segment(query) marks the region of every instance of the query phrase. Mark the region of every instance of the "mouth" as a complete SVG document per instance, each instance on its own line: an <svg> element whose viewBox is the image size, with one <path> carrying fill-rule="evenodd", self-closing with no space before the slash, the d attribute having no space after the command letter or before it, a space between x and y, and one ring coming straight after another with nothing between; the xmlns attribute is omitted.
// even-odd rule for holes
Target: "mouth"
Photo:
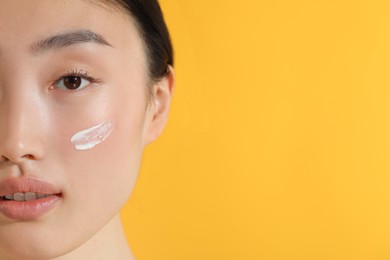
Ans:
<svg viewBox="0 0 390 260"><path fill-rule="evenodd" d="M4 196L0 196L0 200L11 201L18 201L20 202L29 201L42 199L50 196L54 196L54 195L58 196L61 194L46 194L31 192L25 192L27 193L19 192L15 192L17 193L8 194Z"/></svg>
<svg viewBox="0 0 390 260"><path fill-rule="evenodd" d="M54 210L60 204L63 199L61 191L58 188L51 184L42 180L32 177L25 177L21 178L9 178L0 182L0 216L2 215L10 219L17 221L29 221L44 217L48 213Z"/></svg>

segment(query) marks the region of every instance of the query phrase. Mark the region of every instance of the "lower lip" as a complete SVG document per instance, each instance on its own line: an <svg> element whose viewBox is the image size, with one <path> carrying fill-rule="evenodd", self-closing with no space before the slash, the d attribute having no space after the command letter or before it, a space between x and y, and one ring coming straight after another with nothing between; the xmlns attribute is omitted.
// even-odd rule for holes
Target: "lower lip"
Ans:
<svg viewBox="0 0 390 260"><path fill-rule="evenodd" d="M22 220L32 220L37 219L41 217L54 208L58 203L61 198L57 195L53 195L51 196L39 199L27 201L22 201L22 202L10 200L0 200L0 212L4 214L8 218L21 221Z"/></svg>

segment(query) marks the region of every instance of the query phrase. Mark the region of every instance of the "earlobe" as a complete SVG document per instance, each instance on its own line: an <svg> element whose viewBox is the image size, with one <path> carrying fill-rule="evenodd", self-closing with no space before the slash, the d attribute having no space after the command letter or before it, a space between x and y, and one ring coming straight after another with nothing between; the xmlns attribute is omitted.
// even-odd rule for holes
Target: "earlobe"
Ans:
<svg viewBox="0 0 390 260"><path fill-rule="evenodd" d="M146 132L145 144L148 144L154 141L162 132L168 120L169 110L171 102L175 84L175 79L173 67L169 66L168 74L153 86L153 94L151 102L150 112L149 123L147 127Z"/></svg>

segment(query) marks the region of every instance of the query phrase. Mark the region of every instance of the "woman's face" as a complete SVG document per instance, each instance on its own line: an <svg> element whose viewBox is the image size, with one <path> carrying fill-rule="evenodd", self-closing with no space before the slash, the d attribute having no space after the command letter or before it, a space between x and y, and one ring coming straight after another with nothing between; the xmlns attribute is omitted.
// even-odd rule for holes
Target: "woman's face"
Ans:
<svg viewBox="0 0 390 260"><path fill-rule="evenodd" d="M92 236L117 214L128 198L135 183L144 145L154 138L152 131L154 116L154 106L149 106L147 92L146 60L141 39L131 19L116 9L83 0L1 0L0 6L0 197L23 188L25 199L37 196L41 193L56 193L57 195L41 199L44 203L0 200L0 254L16 254L23 256L53 256L65 253L79 246ZM46 187L40 181L48 182L51 187ZM21 203L30 203L24 209ZM14 184L9 180L17 180Z"/></svg>

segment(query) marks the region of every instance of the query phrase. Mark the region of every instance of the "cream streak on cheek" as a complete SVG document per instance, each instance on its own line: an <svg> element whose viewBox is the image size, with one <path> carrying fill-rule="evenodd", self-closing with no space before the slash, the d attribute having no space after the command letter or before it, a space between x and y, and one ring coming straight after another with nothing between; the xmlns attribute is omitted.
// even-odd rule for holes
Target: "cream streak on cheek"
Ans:
<svg viewBox="0 0 390 260"><path fill-rule="evenodd" d="M97 145L105 140L111 133L114 127L113 128L113 124L111 121L107 121L89 128L78 132L72 136L71 141L74 146L76 150L86 150L91 149Z"/></svg>

